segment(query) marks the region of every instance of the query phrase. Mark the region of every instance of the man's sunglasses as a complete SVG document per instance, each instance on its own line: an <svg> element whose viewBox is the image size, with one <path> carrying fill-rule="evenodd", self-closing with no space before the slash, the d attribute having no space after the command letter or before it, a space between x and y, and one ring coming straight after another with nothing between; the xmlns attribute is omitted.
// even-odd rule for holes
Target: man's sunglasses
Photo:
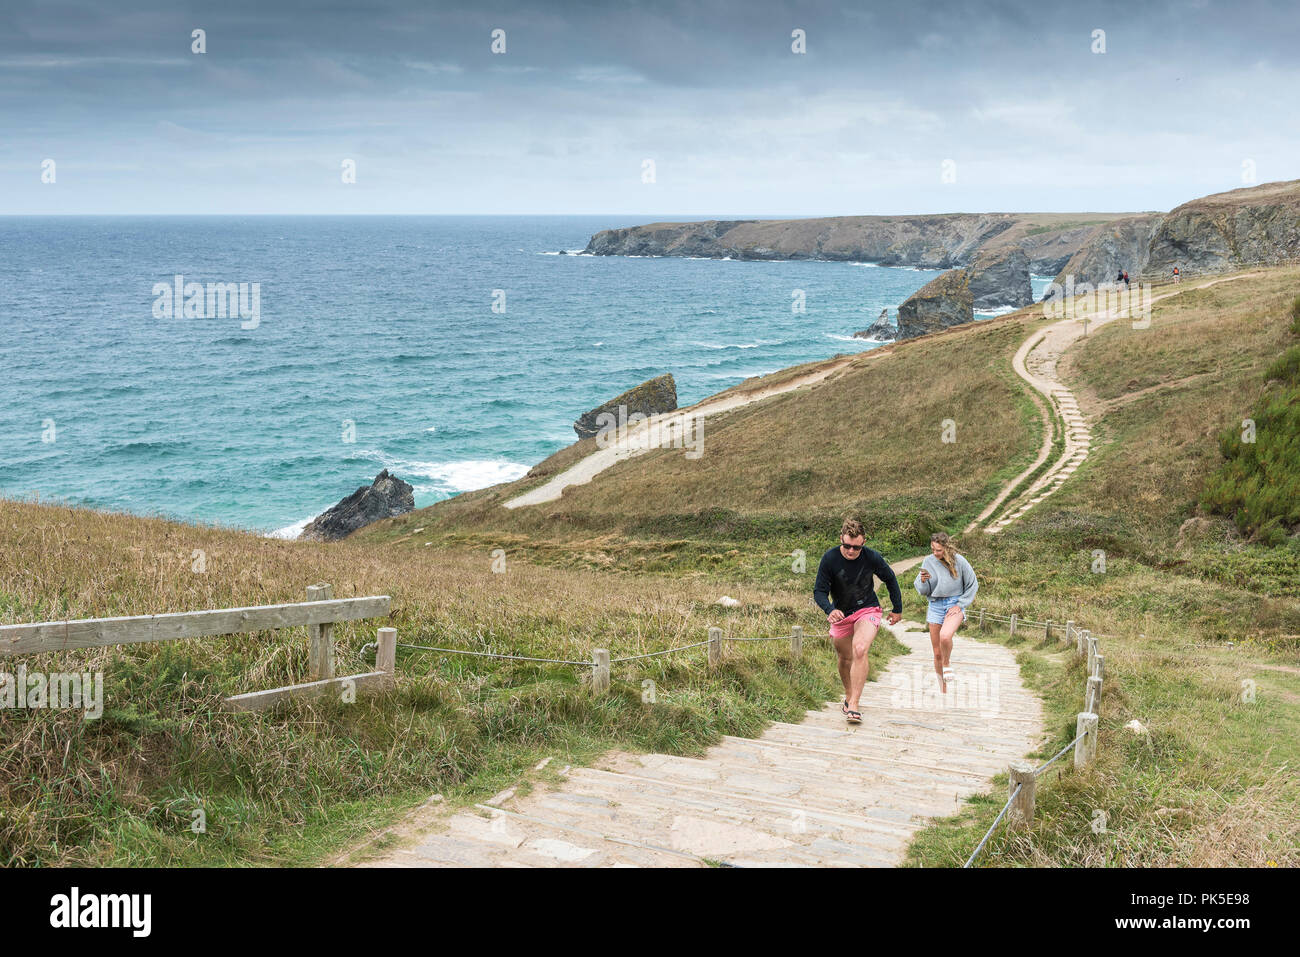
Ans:
<svg viewBox="0 0 1300 957"><path fill-rule="evenodd" d="M856 551L861 551L864 547L864 545L854 545L846 543L842 541L841 546L847 550Z"/></svg>

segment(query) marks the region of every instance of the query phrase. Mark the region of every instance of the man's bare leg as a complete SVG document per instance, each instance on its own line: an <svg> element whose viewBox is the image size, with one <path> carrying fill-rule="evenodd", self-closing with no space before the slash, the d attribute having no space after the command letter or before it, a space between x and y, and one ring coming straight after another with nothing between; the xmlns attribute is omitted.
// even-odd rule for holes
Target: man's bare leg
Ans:
<svg viewBox="0 0 1300 957"><path fill-rule="evenodd" d="M852 711L859 711L860 696L868 679L869 671L868 655L871 644L877 633L878 625L864 617L855 622L853 637L844 640L851 645L851 664L848 708Z"/></svg>
<svg viewBox="0 0 1300 957"><path fill-rule="evenodd" d="M852 657L852 636L839 639L833 639L833 644L837 657L837 667L844 689L844 702L850 701L851 689Z"/></svg>

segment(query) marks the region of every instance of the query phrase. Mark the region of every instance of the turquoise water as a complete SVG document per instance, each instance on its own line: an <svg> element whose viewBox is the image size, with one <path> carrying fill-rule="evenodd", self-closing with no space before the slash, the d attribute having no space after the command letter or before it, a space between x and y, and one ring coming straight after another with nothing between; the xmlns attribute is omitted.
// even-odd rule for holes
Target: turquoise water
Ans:
<svg viewBox="0 0 1300 957"><path fill-rule="evenodd" d="M417 506L515 477L576 438L570 425L579 414L651 376L672 372L685 405L756 374L873 345L850 336L938 273L827 262L747 262L556 255L582 248L593 231L646 220L581 217L0 218L0 495L66 502L272 532L301 524L386 468L415 485ZM232 318L155 318L155 283L172 284L177 273L187 282L260 283L259 323ZM806 292L806 313L791 311L796 288Z"/></svg>

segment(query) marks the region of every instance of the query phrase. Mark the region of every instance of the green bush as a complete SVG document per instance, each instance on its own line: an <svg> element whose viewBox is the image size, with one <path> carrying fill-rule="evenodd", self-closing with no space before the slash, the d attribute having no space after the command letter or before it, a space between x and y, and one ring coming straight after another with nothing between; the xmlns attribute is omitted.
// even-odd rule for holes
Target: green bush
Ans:
<svg viewBox="0 0 1300 957"><path fill-rule="evenodd" d="M1210 511L1231 516L1242 531L1267 544L1282 544L1300 524L1300 346L1293 346L1272 363L1266 374L1266 380L1281 382L1268 387L1253 418L1254 434L1235 427L1220 435L1220 447L1227 462L1210 478L1202 494L1201 505Z"/></svg>

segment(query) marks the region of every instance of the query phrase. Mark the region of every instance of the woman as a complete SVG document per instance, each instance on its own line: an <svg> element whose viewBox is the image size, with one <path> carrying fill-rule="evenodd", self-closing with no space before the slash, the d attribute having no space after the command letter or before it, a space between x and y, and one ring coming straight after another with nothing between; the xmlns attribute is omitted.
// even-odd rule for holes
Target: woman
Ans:
<svg viewBox="0 0 1300 957"><path fill-rule="evenodd" d="M978 582L972 567L964 557L958 553L952 540L946 533L940 532L931 536L931 554L925 557L915 582L916 591L929 599L927 618L933 649L935 668L940 680L941 693L946 693L948 682L955 678L950 662L954 634L965 619L965 610L972 602L978 589Z"/></svg>

